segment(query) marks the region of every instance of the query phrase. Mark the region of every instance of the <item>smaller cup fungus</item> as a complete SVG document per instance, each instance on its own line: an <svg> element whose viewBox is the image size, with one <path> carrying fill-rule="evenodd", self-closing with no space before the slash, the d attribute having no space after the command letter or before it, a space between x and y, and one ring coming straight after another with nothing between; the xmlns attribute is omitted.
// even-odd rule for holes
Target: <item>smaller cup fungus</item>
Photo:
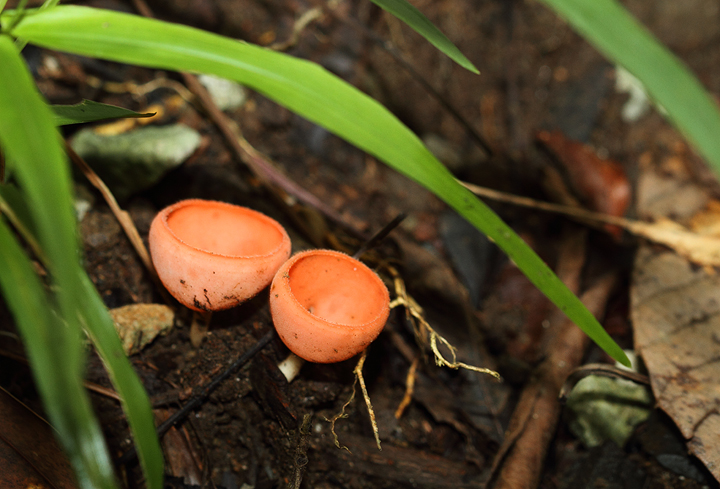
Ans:
<svg viewBox="0 0 720 489"><path fill-rule="evenodd" d="M296 254L281 266L273 280L270 291L270 307L275 327L281 339L292 352L302 359L317 363L333 363L348 359L364 350L381 332L389 316L389 292L378 275L361 262L343 253L327 250L311 250ZM296 374L284 372L289 380Z"/></svg>
<svg viewBox="0 0 720 489"><path fill-rule="evenodd" d="M191 199L178 202L162 210L152 222L149 234L150 253L158 275L165 287L179 302L196 311L206 312L224 310L235 306L254 296L271 282L274 275L283 262L291 255L291 242L284 228L274 220L259 212L243 207L221 202L196 199Z"/></svg>

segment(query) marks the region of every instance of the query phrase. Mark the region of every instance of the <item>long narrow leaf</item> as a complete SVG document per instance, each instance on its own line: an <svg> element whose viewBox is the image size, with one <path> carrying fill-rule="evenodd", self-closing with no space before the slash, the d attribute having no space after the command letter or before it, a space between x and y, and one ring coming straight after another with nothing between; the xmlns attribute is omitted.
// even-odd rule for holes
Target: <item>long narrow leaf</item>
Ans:
<svg viewBox="0 0 720 489"><path fill-rule="evenodd" d="M104 450L102 435L97 424L92 422L93 416L80 376L63 365L61 345L66 341L63 323L50 307L51 303L30 262L4 222L0 220L0 285L7 303L16 320L17 327L23 338L29 360L48 415L53 425L58 431L60 439L68 454L81 486L86 488L99 487L114 487L111 473L100 465L109 464L109 460L101 461L93 460L101 457ZM100 457L91 451L100 448Z"/></svg>
<svg viewBox="0 0 720 489"><path fill-rule="evenodd" d="M151 117L155 113L138 113L131 110L116 106L87 100L83 100L82 102L74 105L52 105L51 108L55 115L55 125L66 125L122 118L142 118Z"/></svg>
<svg viewBox="0 0 720 489"><path fill-rule="evenodd" d="M464 68L474 73L479 74L478 70L447 37L423 14L415 7L405 0L370 0L375 4L401 20L422 36L440 51Z"/></svg>
<svg viewBox="0 0 720 489"><path fill-rule="evenodd" d="M564 18L589 41L610 59L621 65L641 81L654 100L665 108L668 118L708 161L712 166L716 174L720 176L720 112L716 104L688 69L643 26L638 23L616 0L541 0Z"/></svg>
<svg viewBox="0 0 720 489"><path fill-rule="evenodd" d="M95 299L98 293L89 291L86 285L87 278L80 265L76 226L72 206L69 172L49 108L36 91L33 81L9 36L1 35L0 40L0 64L3 68L0 83L0 144L13 164L13 174L19 183L52 279L55 293L47 304L55 305L52 328L41 336L33 335L23 337L30 350L35 341L50 340L51 355L43 355L43 363L32 362L45 405L84 487L115 488L113 469L102 435L82 386L84 367L81 314L94 319L88 329L95 329L94 337L102 337L97 328L108 328L108 318L103 321L97 319L107 315L105 308ZM148 400L135 375L128 374L128 366L119 373L112 373L118 392L140 397L128 404L128 418L134 430L143 429L142 437L135 430L135 438L145 442L137 447L142 461L150 461L154 468L149 469L148 485L152 488L162 488L162 465L159 445L155 436L148 442L147 430L154 426ZM121 365L122 361L112 357L123 356L122 348L106 343L97 347L107 364ZM59 394L47 388L52 379L58 379ZM15 315L19 324L24 320L21 311ZM115 332L110 322L109 331Z"/></svg>
<svg viewBox="0 0 720 489"><path fill-rule="evenodd" d="M63 364L61 346L66 340L62 322L50 307L51 303L30 262L3 221L0 220L0 286L7 304L15 318L18 329L24 340L27 354L48 415L53 425L58 431L60 440L68 454L82 487L112 487L112 471L108 475L102 465L109 464L109 460L97 462L98 455L90 452L97 447L104 449L102 436L98 424L88 420L93 420L92 411L79 376Z"/></svg>
<svg viewBox="0 0 720 489"><path fill-rule="evenodd" d="M60 442L64 446L82 487L115 488L113 470L99 425L93 415L89 400L82 385L83 353L79 327L73 327L73 321L63 322L51 307L54 301L49 300L33 270L29 261L4 225L0 229L0 284L22 334L37 383L51 422L58 431ZM24 186L48 189L48 204L33 203L33 219L38 230L43 227L48 232L47 222L38 221L37 214L52 206L56 207L69 204L69 199L58 198L58 191L49 189L46 182L34 182L29 172L34 168L48 168L47 173L54 174L52 167L63 165L58 138L49 111L40 98L12 40L8 37L0 35L0 64L4 73L0 78L0 145L16 166L15 174ZM71 263L77 263L76 247L68 258ZM58 259L57 247L51 260ZM71 224L69 232L73 233L75 227Z"/></svg>
<svg viewBox="0 0 720 489"><path fill-rule="evenodd" d="M162 453L156 433L150 403L145 390L123 350L121 342L117 334L113 323L101 299L89 278L83 272L81 279L85 291L84 295L88 301L83 310L78 311L83 320L85 328L106 367L111 380L119 395L131 429L148 488L159 489L163 487L164 464Z"/></svg>
<svg viewBox="0 0 720 489"><path fill-rule="evenodd" d="M65 6L27 15L15 30L14 34L40 46L116 61L165 69L204 72L235 80L255 89L370 153L432 191L498 244L528 277L537 286L602 348L618 361L629 364L624 353L577 298L562 283L539 257L491 210L455 181L454 177L425 147L416 135L377 102L315 64L193 28L125 14L73 6Z"/></svg>

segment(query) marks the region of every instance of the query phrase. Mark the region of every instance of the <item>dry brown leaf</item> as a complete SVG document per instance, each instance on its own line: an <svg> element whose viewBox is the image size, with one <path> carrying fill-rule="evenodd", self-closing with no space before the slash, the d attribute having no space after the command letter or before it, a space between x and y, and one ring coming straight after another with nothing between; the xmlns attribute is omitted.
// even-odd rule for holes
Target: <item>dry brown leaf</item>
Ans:
<svg viewBox="0 0 720 489"><path fill-rule="evenodd" d="M631 304L636 350L644 359L658 405L673 419L688 442L688 449L699 458L716 478L720 480L720 371L720 275L711 270L694 266L689 260L705 264L717 264L720 257L720 239L693 233L678 224L662 220L654 225L646 225L641 231L679 251L659 251L648 246L641 246L636 258L631 290ZM677 200L678 208L675 212L671 205L663 205L663 213L690 217L706 205L702 190L687 181L678 181L675 189L669 189L671 194L690 196L689 200ZM640 202L658 202L662 196L652 194L659 192L659 187L645 186L643 190L651 195L640 195ZM640 213L658 215L656 208L642 207ZM694 209L688 207L688 202L694 202Z"/></svg>
<svg viewBox="0 0 720 489"><path fill-rule="evenodd" d="M697 264L707 266L720 266L720 237L696 233L673 221L666 219L661 219L654 223L647 223L639 221L629 221L626 229L637 236L643 237L651 241L671 248L678 254Z"/></svg>
<svg viewBox="0 0 720 489"><path fill-rule="evenodd" d="M460 183L477 195L498 201L570 216L580 221L592 223L603 223L621 227L631 234L668 247L696 264L711 267L720 266L720 236L715 236L712 226L717 226L706 221L713 219L706 215L714 211L709 205L702 214L697 214L697 219L692 220L693 231L674 221L655 214L656 222L652 223L627 219L585 210L585 209L544 202L505 193L463 182ZM686 199L691 188L685 183L681 192L676 194L684 214L689 208L699 212L699 206L703 206L708 202L700 189L695 189L700 195ZM670 209L663 207L664 211L670 212Z"/></svg>
<svg viewBox="0 0 720 489"><path fill-rule="evenodd" d="M720 285L720 275L709 274L703 269L695 269L686 259L671 252L659 252L643 247L637 255L631 293L632 301L632 315L635 333L635 347L645 361L658 404L675 422L689 443L689 448L708 468L720 480L720 400Z"/></svg>
<svg viewBox="0 0 720 489"><path fill-rule="evenodd" d="M593 148L583 143L566 138L560 131L540 131L537 135L537 139L543 143L555 156L562 165L569 179L570 184L592 210L615 216L623 216L628 208L631 196L631 188L624 170L617 162L599 157ZM622 231L614 226L607 224L606 229L618 239Z"/></svg>
<svg viewBox="0 0 720 489"><path fill-rule="evenodd" d="M71 467L57 445L50 425L5 391L0 388L0 487L4 488L73 489L77 488Z"/></svg>

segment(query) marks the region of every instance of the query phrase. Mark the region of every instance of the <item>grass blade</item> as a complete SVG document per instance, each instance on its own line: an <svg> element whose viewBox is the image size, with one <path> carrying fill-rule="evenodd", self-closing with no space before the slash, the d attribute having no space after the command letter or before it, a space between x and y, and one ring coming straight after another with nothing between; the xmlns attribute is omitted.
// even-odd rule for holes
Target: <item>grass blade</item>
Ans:
<svg viewBox="0 0 720 489"><path fill-rule="evenodd" d="M107 104L95 102L90 100L83 100L82 102L74 105L52 105L50 106L55 116L55 124L59 126L81 123L94 122L104 120L124 118L145 118L153 116L155 113L138 113L125 108Z"/></svg>
<svg viewBox="0 0 720 489"><path fill-rule="evenodd" d="M112 468L100 429L95 419L75 361L68 358L62 347L70 341L81 342L78 336L70 337L65 325L52 308L52 300L46 293L30 262L4 222L0 221L0 287L21 334L43 404L73 467L81 488L115 488Z"/></svg>
<svg viewBox="0 0 720 489"><path fill-rule="evenodd" d="M38 45L92 57L157 68L208 73L237 81L256 90L363 149L432 191L488 236L509 255L528 278L602 348L615 359L629 366L628 358L592 315L543 262L495 213L455 181L454 177L425 147L419 138L378 102L313 63L189 27L131 15L76 6L63 6L41 12L29 13L12 33Z"/></svg>
<svg viewBox="0 0 720 489"><path fill-rule="evenodd" d="M428 41L439 50L458 64L469 71L479 75L478 70L447 37L423 14L415 7L405 0L370 0L375 4L396 17L405 23Z"/></svg>
<svg viewBox="0 0 720 489"><path fill-rule="evenodd" d="M0 82L0 145L6 154L18 183L39 242L44 252L55 292L50 296L43 290L28 261L12 238L6 235L0 246L4 269L1 273L4 296L15 305L13 311L28 351L37 351L29 359L51 421L58 431L61 443L65 448L83 487L115 488L113 469L100 429L82 385L85 355L80 311L94 321L92 328L107 328L109 317L103 322L97 319L107 315L104 306L95 299L98 293L88 290L86 276L80 265L76 225L72 205L69 170L60 145L61 140L53 123L52 113L37 91L30 75L10 37L2 35L0 39L0 65L3 71ZM132 427L154 427L146 393L138 388L139 382L134 375L129 378L126 370L120 373L114 372L118 391L140 396L140 400L127 404L134 409L127 412ZM154 443L138 447L141 456L154 461L161 460L159 445L155 437ZM162 462L148 478L149 487L162 488ZM105 356L124 356L118 342L118 348L97 348ZM116 365L123 360L103 358L108 365ZM28 318L33 313L46 317L36 321ZM19 295L14 289L26 289L30 292Z"/></svg>
<svg viewBox="0 0 720 489"><path fill-rule="evenodd" d="M667 117L707 160L712 166L716 174L720 176L720 111L705 89L686 67L643 26L615 0L541 0L553 9L608 58L626 69L641 81L654 100L666 109Z"/></svg>
<svg viewBox="0 0 720 489"><path fill-rule="evenodd" d="M145 390L123 350L112 320L108 314L103 302L89 278L83 272L81 279L85 292L84 296L88 302L83 309L79 311L86 330L105 365L111 380L119 395L131 429L139 459L142 465L148 488L163 488L164 462L151 411L151 406Z"/></svg>
<svg viewBox="0 0 720 489"><path fill-rule="evenodd" d="M93 415L89 401L82 385L84 352L77 322L62 320L60 301L46 294L27 257L4 224L0 228L0 284L21 332L44 405L83 487L115 488L112 465L99 426ZM34 169L48 167L40 173L56 177L63 172L53 171L53 167L64 167L57 131L52 124L49 111L35 89L34 84L12 40L6 36L0 36L0 64L3 68L0 86L0 144L11 162L15 163L15 175L27 192L30 188L35 195L45 190L49 199L44 203L31 199L30 210L37 230L46 240L54 225L46 221L58 216L52 211L47 218L38 220L38 214L52 206L58 208L70 204L69 189L66 200L62 198L62 184L33 179ZM53 271L77 270L77 250L74 246L68 256L60 257L61 246L56 246L52 251ZM71 220L70 229L62 229L59 240L68 239L74 244L74 224Z"/></svg>

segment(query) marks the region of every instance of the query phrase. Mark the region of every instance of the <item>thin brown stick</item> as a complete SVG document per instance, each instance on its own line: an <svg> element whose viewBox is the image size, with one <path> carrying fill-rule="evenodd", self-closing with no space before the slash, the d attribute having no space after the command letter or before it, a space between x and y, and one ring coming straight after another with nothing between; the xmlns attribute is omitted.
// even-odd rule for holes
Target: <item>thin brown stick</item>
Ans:
<svg viewBox="0 0 720 489"><path fill-rule="evenodd" d="M577 368L570 373L562 387L559 396L560 402L565 402L567 396L579 381L588 376L593 375L628 380L639 384L650 385L650 380L648 376L632 371L612 365L604 364L589 364Z"/></svg>
<svg viewBox="0 0 720 489"><path fill-rule="evenodd" d="M720 266L720 238L710 234L704 234L688 229L673 221L661 218L656 222L646 222L588 211L584 209L537 201L462 182L460 182L475 194L494 200L530 208L562 214L570 217L582 223L592 225L599 223L614 225L620 227L632 235L669 248L693 262L697 264L712 267Z"/></svg>
<svg viewBox="0 0 720 489"><path fill-rule="evenodd" d="M533 489L538 486L545 457L559 418L561 407L558 397L561 387L571 371L579 365L589 342L588 337L568 319L563 316L555 318L553 322L558 322L553 335L547 343L545 360L541 363L532 379L524 389L510 423L509 435L504 442L495 459L489 484L494 489ZM596 282L580 299L595 316L600 316L604 310L609 296L616 282L616 273L609 273ZM577 277L580 277L580 266L577 270Z"/></svg>
<svg viewBox="0 0 720 489"><path fill-rule="evenodd" d="M84 175L93 186L98 189L127 236L146 269L152 275L156 275L154 268L147 249L144 244L129 214L120 207L112 193L103 181L81 157L74 151L70 145L66 143L66 151L75 165L81 170Z"/></svg>
<svg viewBox="0 0 720 489"><path fill-rule="evenodd" d="M161 282L154 268L149 253L140 236L129 213L121 208L107 186L85 161L76 153L68 143L66 143L66 151L73 163L77 166L92 185L98 189L125 233L151 278L167 304L173 304L174 302Z"/></svg>
<svg viewBox="0 0 720 489"><path fill-rule="evenodd" d="M489 483L492 483L514 445L524 432L535 410L535 406L541 393L531 392L526 388L514 411L503 443L496 454L492 465ZM579 288L581 271L585 261L586 232L563 238L558 261L560 266L556 272L558 276L573 293L577 294Z"/></svg>
<svg viewBox="0 0 720 489"><path fill-rule="evenodd" d="M0 216L4 215L5 217L12 225L31 249L39 261L46 267L48 262L44 251L32 233L23 223L0 193Z"/></svg>
<svg viewBox="0 0 720 489"><path fill-rule="evenodd" d="M332 221L346 228L350 228L349 224L333 209L309 192L284 175L272 164L268 158L260 153L240 134L239 127L224 114L215 104L206 90L193 74L181 73L187 86L199 99L211 120L216 124L238 159L245 163L255 176L264 183L273 185L307 205L315 208Z"/></svg>
<svg viewBox="0 0 720 489"><path fill-rule="evenodd" d="M412 400L416 378L416 373L419 363L420 357L416 355L408 371L406 378L406 388L404 396L397 408L395 414L395 419L400 419L402 416L405 410Z"/></svg>
<svg viewBox="0 0 720 489"><path fill-rule="evenodd" d="M591 221L599 223L615 225L632 232L637 221L634 221L620 217L610 215L591 211L578 207L574 207L558 204L540 201L530 198L507 193L476 185L458 180L459 183L476 195L482 197L499 202L508 203L514 205L563 215L583 221Z"/></svg>
<svg viewBox="0 0 720 489"><path fill-rule="evenodd" d="M92 382L86 381L82 381L85 388L91 391L115 400L121 401L119 394L114 389L108 388ZM7 358L27 366L29 366L29 361L24 356L5 350L0 350L0 356Z"/></svg>

